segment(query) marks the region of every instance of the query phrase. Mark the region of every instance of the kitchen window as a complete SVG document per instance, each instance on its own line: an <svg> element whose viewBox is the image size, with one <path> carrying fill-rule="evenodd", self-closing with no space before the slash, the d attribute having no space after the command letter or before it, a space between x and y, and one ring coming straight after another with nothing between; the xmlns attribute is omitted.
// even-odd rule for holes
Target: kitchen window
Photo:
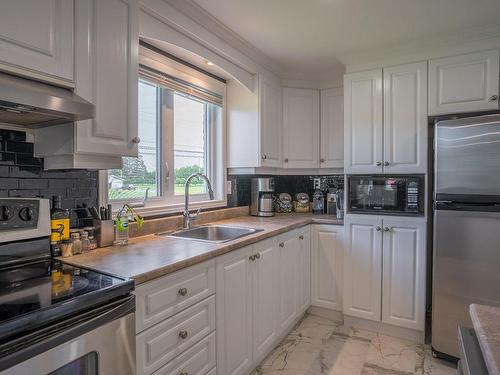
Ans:
<svg viewBox="0 0 500 375"><path fill-rule="evenodd" d="M209 177L216 197L214 201L210 201L204 180L198 179L192 180L190 187L190 202L193 202L193 207L222 206L226 204L224 184L225 176L223 137L223 96L205 87L193 84L186 80L190 78L184 71L179 79L171 74L176 72L170 67L165 72L157 68L167 67L156 62L151 68L142 64L140 70L138 116L138 135L141 140L138 146L138 157L123 157L123 169L109 170L107 176L108 201L117 207L128 203L140 208L143 213L153 213L177 211L183 208L184 194L184 183L191 174L201 172ZM193 77L197 84L201 82L198 78Z"/></svg>

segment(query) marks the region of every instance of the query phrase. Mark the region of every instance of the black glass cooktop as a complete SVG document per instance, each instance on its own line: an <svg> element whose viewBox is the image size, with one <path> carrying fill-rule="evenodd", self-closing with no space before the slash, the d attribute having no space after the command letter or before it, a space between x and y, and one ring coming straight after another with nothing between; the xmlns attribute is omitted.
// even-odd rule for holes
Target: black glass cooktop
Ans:
<svg viewBox="0 0 500 375"><path fill-rule="evenodd" d="M134 284L132 280L126 280L66 264L57 260L46 259L19 266L0 269L0 339L24 331L29 330L83 310L91 308L129 293L133 290Z"/></svg>

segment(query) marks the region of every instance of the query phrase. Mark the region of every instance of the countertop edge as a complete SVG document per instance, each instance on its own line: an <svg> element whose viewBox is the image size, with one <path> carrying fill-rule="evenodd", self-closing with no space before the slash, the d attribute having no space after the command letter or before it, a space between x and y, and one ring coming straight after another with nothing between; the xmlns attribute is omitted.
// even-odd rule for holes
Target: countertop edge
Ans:
<svg viewBox="0 0 500 375"><path fill-rule="evenodd" d="M498 358L495 358L494 355L495 350L492 348L490 340L483 324L482 320L479 316L478 307L481 308L478 304L471 304L469 308L470 317L482 352L486 366L490 375L500 375L500 363L498 362ZM497 308L499 317L500 317L500 308ZM497 339L499 347L500 347L500 341ZM500 327L500 320L498 324Z"/></svg>
<svg viewBox="0 0 500 375"><path fill-rule="evenodd" d="M235 250L248 246L269 238L274 237L305 226L313 224L317 224L337 226L343 226L344 222L337 219L306 217L294 223L283 226L283 227L256 233L252 235L226 243L220 244L219 248L205 253L189 257L164 266L160 266L152 270L132 276L125 276L121 275L101 269L97 266L87 265L83 262L79 262L71 258L58 258L63 262L71 265L80 267L121 278L134 280L136 287L140 285L175 272L201 263L228 253ZM140 240L141 237L135 237L134 240Z"/></svg>

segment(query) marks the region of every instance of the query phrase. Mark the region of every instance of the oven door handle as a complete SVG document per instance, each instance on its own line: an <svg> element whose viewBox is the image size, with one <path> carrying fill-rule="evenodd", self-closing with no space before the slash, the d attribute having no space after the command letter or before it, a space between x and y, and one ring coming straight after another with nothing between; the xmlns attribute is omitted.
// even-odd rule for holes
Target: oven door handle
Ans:
<svg viewBox="0 0 500 375"><path fill-rule="evenodd" d="M55 322L49 326L1 345L0 350L2 357L0 357L0 371L4 370L64 343L66 343L109 322L119 319L131 313L135 312L135 295L130 295L124 298L88 311L82 312L61 322Z"/></svg>

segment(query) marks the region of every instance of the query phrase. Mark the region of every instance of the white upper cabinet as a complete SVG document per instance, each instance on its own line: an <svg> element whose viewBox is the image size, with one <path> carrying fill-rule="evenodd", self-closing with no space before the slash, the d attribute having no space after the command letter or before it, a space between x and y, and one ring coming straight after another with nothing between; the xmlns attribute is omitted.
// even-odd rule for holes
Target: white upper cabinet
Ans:
<svg viewBox="0 0 500 375"><path fill-rule="evenodd" d="M138 23L139 9L137 0L77 0L76 33L76 77L77 93L96 105L96 115L94 119L79 122L76 128L76 153L85 153L126 156L137 156L138 148L138 91Z"/></svg>
<svg viewBox="0 0 500 375"><path fill-rule="evenodd" d="M382 322L422 331L425 327L425 287L426 265L426 225L425 220L411 220L383 219L383 264L382 311Z"/></svg>
<svg viewBox="0 0 500 375"><path fill-rule="evenodd" d="M499 109L499 50L489 50L468 54L432 60L429 61L429 114L434 115Z"/></svg>
<svg viewBox="0 0 500 375"><path fill-rule="evenodd" d="M342 311L342 285L343 253L344 249L343 244L343 226L321 225L312 225L311 234L311 305L339 311Z"/></svg>
<svg viewBox="0 0 500 375"><path fill-rule="evenodd" d="M383 106L384 128L383 155L384 173L425 173L427 169L427 130L428 126L427 113L427 62L422 62L386 68L383 71L383 83L384 99Z"/></svg>
<svg viewBox="0 0 500 375"><path fill-rule="evenodd" d="M320 144L321 148L320 157L320 168L343 168L344 164L344 129L343 100L343 92L341 88L329 89L321 90L321 125Z"/></svg>
<svg viewBox="0 0 500 375"><path fill-rule="evenodd" d="M250 259L253 250L251 246L231 252L216 259L216 305L217 313L216 317L217 345L217 373L221 375L236 375L246 373L251 370L252 362L253 335L252 330L253 323L252 298L252 269L253 263Z"/></svg>
<svg viewBox="0 0 500 375"><path fill-rule="evenodd" d="M382 148L383 125L382 116L382 69L378 69L357 73L346 74L344 79L344 173L381 173L383 169L382 164L383 153Z"/></svg>
<svg viewBox="0 0 500 375"><path fill-rule="evenodd" d="M0 68L12 72L71 86L73 81L74 42L74 2L70 0L1 0L0 5Z"/></svg>
<svg viewBox="0 0 500 375"><path fill-rule="evenodd" d="M382 257L382 219L375 216L371 217L358 217L346 216L345 225L345 239L346 247L344 261L344 283L343 310L344 314L369 320L380 321L381 317Z"/></svg>
<svg viewBox="0 0 500 375"><path fill-rule="evenodd" d="M277 82L265 77L260 76L258 80L258 87L256 91L252 92L235 80L229 80L226 87L228 162L228 168L235 168L282 167L282 91L280 86Z"/></svg>
<svg viewBox="0 0 500 375"><path fill-rule="evenodd" d="M320 125L319 114L320 99L318 90L301 89L283 88L283 166L286 168L319 168L319 143Z"/></svg>
<svg viewBox="0 0 500 375"><path fill-rule="evenodd" d="M281 167L282 161L282 94L280 86L268 80L260 78L259 87L260 92L259 96L260 130L260 140L261 150L260 154L262 166L273 167Z"/></svg>

